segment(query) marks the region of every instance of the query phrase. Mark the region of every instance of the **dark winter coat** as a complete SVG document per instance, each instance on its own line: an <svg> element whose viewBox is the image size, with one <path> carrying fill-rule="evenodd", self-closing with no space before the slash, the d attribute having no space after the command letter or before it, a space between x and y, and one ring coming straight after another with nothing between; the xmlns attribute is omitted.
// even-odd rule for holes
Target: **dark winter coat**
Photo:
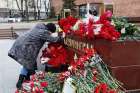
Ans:
<svg viewBox="0 0 140 93"><path fill-rule="evenodd" d="M36 60L40 50L46 41L51 42L56 42L61 38L57 37L53 37L51 36L49 31L47 29L44 24L40 23L41 24L38 24L30 30L25 34L21 36L18 38L17 39L10 50L9 49L8 55L14 59L19 63L28 69L35 69L36 65Z"/></svg>

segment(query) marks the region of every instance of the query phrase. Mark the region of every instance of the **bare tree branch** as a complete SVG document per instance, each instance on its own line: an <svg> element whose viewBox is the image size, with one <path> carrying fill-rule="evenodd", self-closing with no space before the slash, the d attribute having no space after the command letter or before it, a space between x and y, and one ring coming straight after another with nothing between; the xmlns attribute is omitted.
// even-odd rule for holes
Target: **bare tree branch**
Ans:
<svg viewBox="0 0 140 93"><path fill-rule="evenodd" d="M44 0L45 12L46 16L48 16L48 10L46 2L48 1ZM48 5L48 7L49 7L49 6Z"/></svg>
<svg viewBox="0 0 140 93"><path fill-rule="evenodd" d="M21 9L19 5L19 4L18 0L16 0L16 3L19 10L20 12Z"/></svg>

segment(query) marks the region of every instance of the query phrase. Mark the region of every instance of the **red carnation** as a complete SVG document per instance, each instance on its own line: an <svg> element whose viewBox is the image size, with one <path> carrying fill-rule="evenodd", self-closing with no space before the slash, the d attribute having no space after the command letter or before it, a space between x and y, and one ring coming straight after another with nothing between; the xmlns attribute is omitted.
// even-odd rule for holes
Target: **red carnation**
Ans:
<svg viewBox="0 0 140 93"><path fill-rule="evenodd" d="M78 19L71 16L68 16L67 18L71 25L72 26L74 26Z"/></svg>
<svg viewBox="0 0 140 93"><path fill-rule="evenodd" d="M37 93L39 93L39 88L37 87L36 86L34 92Z"/></svg>
<svg viewBox="0 0 140 93"><path fill-rule="evenodd" d="M47 87L48 85L49 84L45 81L40 83L41 87Z"/></svg>
<svg viewBox="0 0 140 93"><path fill-rule="evenodd" d="M97 86L93 92L94 93L100 93L101 87L99 86Z"/></svg>
<svg viewBox="0 0 140 93"><path fill-rule="evenodd" d="M71 74L69 71L64 71L66 72L62 72L59 76L58 79L63 82L64 80L68 78Z"/></svg>
<svg viewBox="0 0 140 93"><path fill-rule="evenodd" d="M42 89L41 88L39 93L44 93L44 90Z"/></svg>
<svg viewBox="0 0 140 93"><path fill-rule="evenodd" d="M101 85L100 85L102 89L102 93L107 93L107 89L108 87L106 83L101 83Z"/></svg>
<svg viewBox="0 0 140 93"><path fill-rule="evenodd" d="M112 89L111 91L110 89L108 93L118 93L116 91Z"/></svg>
<svg viewBox="0 0 140 93"><path fill-rule="evenodd" d="M32 81L35 81L36 80L36 76L34 75L32 75L31 78Z"/></svg>
<svg viewBox="0 0 140 93"><path fill-rule="evenodd" d="M98 80L97 79L96 75L95 77L94 75L92 79L94 80L92 81L94 81Z"/></svg>
<svg viewBox="0 0 140 93"><path fill-rule="evenodd" d="M33 88L34 86L34 82L32 80L30 83L30 87Z"/></svg>
<svg viewBox="0 0 140 93"><path fill-rule="evenodd" d="M87 33L88 39L93 39L94 35L93 28L94 30L93 21L92 19L89 19L89 22L87 26L87 30L88 34Z"/></svg>

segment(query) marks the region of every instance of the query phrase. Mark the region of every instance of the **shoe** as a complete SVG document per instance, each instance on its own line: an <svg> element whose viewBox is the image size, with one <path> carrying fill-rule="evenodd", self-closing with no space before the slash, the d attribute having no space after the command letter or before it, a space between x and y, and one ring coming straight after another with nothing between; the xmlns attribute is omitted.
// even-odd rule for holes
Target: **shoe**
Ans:
<svg viewBox="0 0 140 93"><path fill-rule="evenodd" d="M18 89L21 89L22 88L22 84L26 76L25 75L21 75L20 73L18 81L16 85L17 90Z"/></svg>

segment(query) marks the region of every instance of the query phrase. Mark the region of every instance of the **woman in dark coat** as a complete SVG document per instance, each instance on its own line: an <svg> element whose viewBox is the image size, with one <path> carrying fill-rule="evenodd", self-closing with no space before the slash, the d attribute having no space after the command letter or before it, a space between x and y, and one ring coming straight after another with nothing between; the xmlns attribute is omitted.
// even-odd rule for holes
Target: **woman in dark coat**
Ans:
<svg viewBox="0 0 140 93"><path fill-rule="evenodd" d="M25 34L21 36L18 38L17 39L10 50L9 49L8 55L22 65L23 65L23 67L20 74L19 79L16 86L18 87L16 88L21 88L24 78L29 79L30 75L35 73L35 71L37 68L37 64L36 59L38 55L40 50L46 41L47 42L55 42L59 41L61 37L53 37L50 35L56 31L56 27L55 24L51 23L49 23L46 25L41 23L39 24L38 24L30 30Z"/></svg>

